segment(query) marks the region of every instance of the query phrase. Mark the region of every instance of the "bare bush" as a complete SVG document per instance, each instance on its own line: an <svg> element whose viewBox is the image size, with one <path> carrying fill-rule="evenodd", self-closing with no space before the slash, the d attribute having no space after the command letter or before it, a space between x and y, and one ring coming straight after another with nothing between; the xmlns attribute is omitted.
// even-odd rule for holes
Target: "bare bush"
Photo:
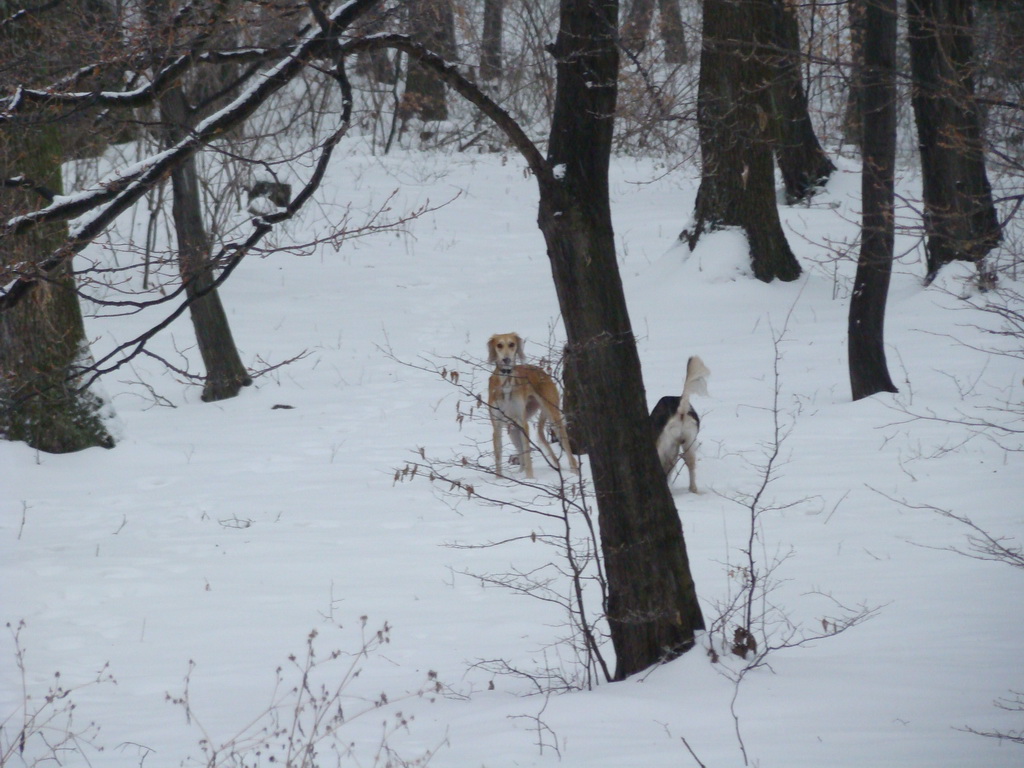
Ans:
<svg viewBox="0 0 1024 768"><path fill-rule="evenodd" d="M0 768L23 766L32 767L51 764L63 765L72 755L82 756L88 763L89 755L104 751L99 742L100 725L93 721L81 722L76 718L76 696L85 690L100 685L116 685L107 664L86 682L75 684L68 683L59 671L54 673L50 685L41 698L36 698L30 691L27 679L26 652L20 636L26 625L23 620L15 626L6 625L13 637L16 666L21 688L21 704L12 712L4 714L0 720Z"/></svg>
<svg viewBox="0 0 1024 768"><path fill-rule="evenodd" d="M192 761L207 768L250 768L268 763L295 768L315 768L332 763L341 766L369 751L372 766L384 768L427 765L435 754L446 742L413 758L405 758L396 751L391 742L393 735L408 729L412 718L396 708L402 703L417 699L432 700L443 693L443 687L432 670L417 689L400 697L391 697L386 692L369 699L358 696L351 690L366 661L390 642L390 626L386 623L375 631L367 631L366 616L360 618L362 638L360 646L353 652L333 650L320 657L316 644L319 634L315 629L308 634L304 654L289 656L287 664L278 668L271 701L245 728L223 739L213 737L196 717L188 687L195 667L190 663L183 693L176 695L167 694L166 699L183 710L188 723L200 731L201 759ZM373 747L354 743L342 735L342 729L354 720L365 718L375 713L383 715L379 740Z"/></svg>
<svg viewBox="0 0 1024 768"><path fill-rule="evenodd" d="M778 547L770 549L764 525L765 518L772 513L805 505L810 499L779 502L770 501L769 491L784 463L784 444L793 427L787 420L780 403L781 381L780 376L781 348L786 332L785 326L781 332L772 334L774 349L772 402L770 407L771 433L762 446L762 459L755 466L758 480L752 491L727 497L745 512L746 535L737 560L725 562L728 584L738 586L716 605L716 615L708 627L708 654L720 671L734 683L730 707L736 740L745 765L750 763L737 706L742 683L751 672L770 667L771 658L779 651L796 648L843 633L874 617L881 608L862 604L849 607L827 593L813 592L812 596L825 599L832 610L818 617L813 627L794 619L790 610L772 597L783 581L780 573L785 563L796 554ZM701 762L685 739L681 741L696 761Z"/></svg>
<svg viewBox="0 0 1024 768"><path fill-rule="evenodd" d="M318 630L308 633L304 654L289 656L287 663L278 668L270 701L243 729L225 738L216 738L196 716L190 685L196 666L190 661L183 691L178 695L166 694L166 700L184 711L186 722L200 732L200 758L187 757L182 763L215 768L251 768L269 763L295 768L312 768L334 763L340 766L355 758L377 768L424 767L447 742L446 736L433 748L412 757L402 756L393 745L393 736L409 729L413 717L399 710L401 703L422 700L432 701L446 691L432 670L414 691L396 697L383 692L367 699L352 690L367 661L389 644L391 627L386 623L375 631L367 631L367 617L360 617L361 641L356 651L333 650L322 656L317 650ZM106 748L99 742L100 725L94 721L82 723L76 718L76 696L92 686L117 684L106 665L85 683L70 685L58 671L42 699L34 698L27 681L26 653L21 640L24 622L9 628L14 638L15 658L22 685L22 705L0 719L0 767L59 765L81 761L91 766L93 753L100 754ZM342 731L351 721L375 715L382 716L377 742L369 744L344 737ZM118 748L139 750L141 764L153 750L142 744L124 742Z"/></svg>
<svg viewBox="0 0 1024 768"><path fill-rule="evenodd" d="M477 666L497 674L507 674L529 681L538 694L587 688L612 678L604 653L606 630L603 626L607 592L589 486L584 474L577 475L552 464L536 443L531 445L552 472L543 480L497 472L493 455L474 442L449 457L432 457L422 448L394 474L395 483L423 479L433 484L439 495L459 510L464 503L512 514L526 514L530 523L519 533L496 541L450 543L449 547L461 549L497 548L527 541L551 548L551 558L539 566L488 573L461 572L463 576L556 606L563 616L562 633L542 649L545 661L540 669L523 669L503 659L482 660ZM489 375L482 362L459 358L443 364L428 361L404 364L439 378L458 394L455 418L460 427L467 422L490 428L489 406L476 392L479 383L475 374ZM558 358L553 353L540 362L557 376L556 366L549 362Z"/></svg>

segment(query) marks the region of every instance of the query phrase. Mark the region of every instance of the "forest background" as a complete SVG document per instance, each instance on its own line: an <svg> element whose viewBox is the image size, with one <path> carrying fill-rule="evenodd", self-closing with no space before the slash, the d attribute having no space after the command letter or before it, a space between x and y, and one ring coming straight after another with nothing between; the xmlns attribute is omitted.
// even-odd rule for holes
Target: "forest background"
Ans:
<svg viewBox="0 0 1024 768"><path fill-rule="evenodd" d="M954 765L978 753L998 765L1019 753L1021 690L1011 659L1020 628L1020 399L1021 7L1014 3L632 2L490 3L356 1L344 4L65 4L4 8L3 214L0 325L5 618L10 632L0 758L12 764L86 760L101 745L136 764L153 758L221 764L424 761L452 764L517 764L555 760L620 765L641 753L656 764L778 761L797 738L799 758ZM495 478L483 389L483 340L502 329L525 333L530 351L559 378L586 468L580 479L549 466L537 482ZM645 412L660 394L676 393L687 355L699 352L713 370L712 419L701 446L707 493L690 496L654 462ZM415 634L396 659L387 629L358 631L367 613ZM203 668L215 690L199 728L192 699ZM237 586L216 609L196 602L222 579ZM821 706L824 688L857 691L843 707ZM417 584L430 619L396 596ZM237 665L230 658L258 625L267 629ZM287 659L273 684L232 696ZM515 725L506 750L493 751L500 723ZM599 689L598 698L552 693Z"/></svg>

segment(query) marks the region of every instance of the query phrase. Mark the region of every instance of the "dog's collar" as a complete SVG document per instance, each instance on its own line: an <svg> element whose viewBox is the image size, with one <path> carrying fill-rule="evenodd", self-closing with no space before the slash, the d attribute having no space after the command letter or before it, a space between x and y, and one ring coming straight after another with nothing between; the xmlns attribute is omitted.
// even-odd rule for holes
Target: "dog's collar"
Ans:
<svg viewBox="0 0 1024 768"><path fill-rule="evenodd" d="M506 366L499 366L498 370L501 375L505 376L509 376L513 374L514 370L514 366L504 367Z"/></svg>

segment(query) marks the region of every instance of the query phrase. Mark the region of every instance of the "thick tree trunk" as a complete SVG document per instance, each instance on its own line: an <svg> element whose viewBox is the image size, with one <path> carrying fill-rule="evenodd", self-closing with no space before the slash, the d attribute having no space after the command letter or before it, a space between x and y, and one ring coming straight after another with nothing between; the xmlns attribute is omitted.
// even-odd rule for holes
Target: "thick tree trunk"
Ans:
<svg viewBox="0 0 1024 768"><path fill-rule="evenodd" d="M632 0L627 9L621 30L621 42L630 51L642 51L646 46L652 24L655 8L655 0Z"/></svg>
<svg viewBox="0 0 1024 768"><path fill-rule="evenodd" d="M862 89L862 74L864 63L864 45L866 0L846 0L849 22L849 56L847 96L843 124L843 143L858 148L862 147L863 131L861 120L862 111L858 100Z"/></svg>
<svg viewBox="0 0 1024 768"><path fill-rule="evenodd" d="M387 49L375 48L359 53L355 69L358 74L368 77L372 82L394 85L397 81L396 67L389 57ZM373 35L385 31L385 14L378 9L375 13L367 14L367 21L359 25L353 30L356 35Z"/></svg>
<svg viewBox="0 0 1024 768"><path fill-rule="evenodd" d="M894 176L896 145L896 98L895 75L897 26L896 0L871 0L866 9L865 59L861 94L863 137L862 202L863 219L861 247L849 312L848 351L852 398L856 400L881 392L897 392L888 372L884 347L884 327L885 307L892 266L894 242Z"/></svg>
<svg viewBox="0 0 1024 768"><path fill-rule="evenodd" d="M785 186L787 200L791 203L807 199L829 179L835 168L818 141L809 116L807 99L802 80L800 65L799 23L791 0L772 0L773 27L776 51L773 60L775 75L772 88L773 109L776 129L775 153Z"/></svg>
<svg viewBox="0 0 1024 768"><path fill-rule="evenodd" d="M669 64L685 64L689 62L689 53L678 0L658 0L660 19L659 28L664 45L665 61Z"/></svg>
<svg viewBox="0 0 1024 768"><path fill-rule="evenodd" d="M18 287L32 286L26 300L7 302L0 310L0 439L23 441L38 450L54 453L71 452L94 446L113 447L114 441L100 415L105 406L100 397L84 388L82 377L92 362L70 262L44 275L34 265L45 263L66 241L68 233L64 224L38 225L22 235L6 237L0 245L0 286L8 287L18 277L34 283L19 282ZM4 61L1 78L6 85L45 82L67 68L80 66L97 54L113 25L108 13L73 1L62 8L62 15L43 24L23 20L0 29L0 60ZM39 123L11 116L0 129L0 178L25 177L36 189L0 189L0 222L42 206L44 197L62 194L61 164L73 147L102 142L102 136L84 140L68 121L56 122L47 114ZM81 44L71 49L43 45L45 35L71 34L73 29ZM87 87L99 87L99 78L93 77Z"/></svg>
<svg viewBox="0 0 1024 768"><path fill-rule="evenodd" d="M0 435L5 439L22 441L39 450L54 453L71 452L94 446L112 447L114 442L100 416L102 401L94 394L80 388L82 370L91 363L74 277L64 266L51 279L36 286L31 299L0 311ZM60 135L57 126L10 124L0 132L0 171L5 179L22 175L57 195L62 192ZM42 225L21 236L6 238L0 251L0 284L6 284L30 265L51 254L65 242L68 232L64 225ZM35 192L0 189L0 213L5 221L15 213L37 208L40 202Z"/></svg>
<svg viewBox="0 0 1024 768"><path fill-rule="evenodd" d="M687 63L689 58L682 18L677 0L634 0L630 3L621 28L621 43L627 50L638 52L645 48L649 38L656 5L659 13L659 33L664 44L664 54L665 62L671 64L680 64Z"/></svg>
<svg viewBox="0 0 1024 768"><path fill-rule="evenodd" d="M777 209L772 153L771 86L771 0L704 0L703 37L698 98L698 123L702 156L702 180L698 191L693 230L682 233L692 249L703 232L730 226L743 228L748 239L754 275L762 281L797 279L801 271L783 232Z"/></svg>
<svg viewBox="0 0 1024 768"><path fill-rule="evenodd" d="M484 0L483 17L483 26L481 42L480 73L481 80L485 82L499 80L503 74L502 41L504 0Z"/></svg>
<svg viewBox="0 0 1024 768"><path fill-rule="evenodd" d="M684 543L680 521L651 440L640 365L617 266L608 195L608 170L616 97L618 53L615 43L617 0L562 0L560 32L551 50L557 62L558 81L548 160L555 172L553 181L542 181L538 223L544 235L567 334L576 382L576 410L584 421L595 487L608 587L607 615L617 659L615 678L620 679L693 647L694 633L704 627Z"/></svg>
<svg viewBox="0 0 1024 768"><path fill-rule="evenodd" d="M574 394L570 418L578 419L590 456L608 588L607 618L617 659L616 680L688 650L704 623L690 570L679 518L651 437L639 360L617 265L609 201L608 169L617 91L616 0L561 0L560 33L550 49L558 67L555 105L546 160L513 119L450 65L402 38L370 40L367 45L391 45L417 57L496 122L525 157L539 182L540 198L538 222L544 236L568 340L567 375Z"/></svg>
<svg viewBox="0 0 1024 768"><path fill-rule="evenodd" d="M409 4L410 38L446 59L455 58L455 36L454 13L450 0L413 0ZM403 119L415 117L425 121L438 121L447 120L448 114L445 83L417 62L411 60L408 67L405 91L400 109Z"/></svg>
<svg viewBox="0 0 1024 768"><path fill-rule="evenodd" d="M579 404L579 397L580 381L575 358L572 352L572 348L566 345L563 356L562 391L562 404L563 414L566 424L566 430L570 444L569 449L576 455L586 454L588 450L588 444L585 429L586 421L582 417Z"/></svg>
<svg viewBox="0 0 1024 768"><path fill-rule="evenodd" d="M210 262L210 245L202 217L200 192L194 156L175 167L171 174L172 196L172 215L176 233L179 268L190 302L189 311L206 372L202 400L210 402L236 397L242 387L251 384L251 379L238 353L223 306L213 283L215 279ZM187 121L187 111L184 93L180 86L174 86L160 99L161 118L170 144L183 137Z"/></svg>
<svg viewBox="0 0 1024 768"><path fill-rule="evenodd" d="M913 105L917 124L921 157L925 218L928 279L932 279L942 266L955 260L979 261L1000 242L1001 233L986 170L980 118L974 95L973 72L973 33L972 0L907 0L908 31L913 79Z"/></svg>

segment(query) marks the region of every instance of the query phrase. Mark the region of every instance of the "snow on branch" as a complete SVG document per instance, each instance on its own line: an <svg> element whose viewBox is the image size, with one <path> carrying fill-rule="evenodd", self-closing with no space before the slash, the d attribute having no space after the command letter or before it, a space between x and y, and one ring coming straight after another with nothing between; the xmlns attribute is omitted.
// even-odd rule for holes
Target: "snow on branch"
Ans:
<svg viewBox="0 0 1024 768"><path fill-rule="evenodd" d="M0 311L15 306L35 283L46 278L84 248L173 169L197 151L251 116L264 102L301 72L310 60L323 56L335 43L318 28L306 32L280 61L255 77L246 89L227 105L203 120L178 143L103 180L92 188L70 196L59 196L45 208L13 218L0 227L0 239L17 235L41 223L81 217L62 246L7 287L0 296ZM328 16L332 36L339 34L361 15L377 4L380 0L349 0Z"/></svg>

